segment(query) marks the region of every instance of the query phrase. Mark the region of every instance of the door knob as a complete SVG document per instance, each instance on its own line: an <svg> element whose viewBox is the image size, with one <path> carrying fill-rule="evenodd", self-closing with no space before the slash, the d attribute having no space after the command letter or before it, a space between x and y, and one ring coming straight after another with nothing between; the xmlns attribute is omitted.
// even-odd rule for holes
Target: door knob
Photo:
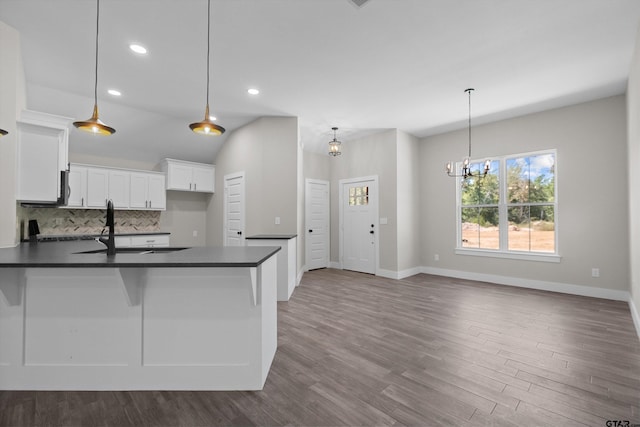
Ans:
<svg viewBox="0 0 640 427"><path fill-rule="evenodd" d="M374 231L372 230L371 229L370 234L374 234Z"/></svg>
<svg viewBox="0 0 640 427"><path fill-rule="evenodd" d="M311 229L309 229L309 232L311 233L314 231Z"/></svg>
<svg viewBox="0 0 640 427"><path fill-rule="evenodd" d="M242 235L242 232L240 231L237 232L238 235Z"/></svg>

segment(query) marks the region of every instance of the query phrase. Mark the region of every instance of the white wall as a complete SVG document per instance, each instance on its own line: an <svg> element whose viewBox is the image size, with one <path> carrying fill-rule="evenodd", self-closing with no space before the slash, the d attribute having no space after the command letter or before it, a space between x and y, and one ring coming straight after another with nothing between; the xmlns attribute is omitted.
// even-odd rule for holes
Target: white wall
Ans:
<svg viewBox="0 0 640 427"><path fill-rule="evenodd" d="M547 149L557 148L558 224L558 246L562 259L560 263L549 263L458 255L454 254L456 235L456 181L443 173L443 166L447 160L459 160L465 155L467 143L467 129L422 139L420 150L421 176L421 210L422 222L421 237L423 244L422 264L426 267L577 285L623 291L628 291L629 275L628 247L629 243L628 211L626 124L625 96L617 96L591 102L502 121L472 128L473 157L482 158ZM591 267L600 267L600 278L591 278ZM440 262L434 261L434 254L440 254Z"/></svg>
<svg viewBox="0 0 640 427"><path fill-rule="evenodd" d="M216 158L216 192L208 206L207 215L207 245L223 245L224 175L245 171L245 182L246 220L245 235L266 234L298 234L298 170L297 166L298 146L298 122L296 117L264 117L254 121L233 132L224 143ZM275 224L275 216L280 217L280 225Z"/></svg>
<svg viewBox="0 0 640 427"><path fill-rule="evenodd" d="M636 42L628 83L627 94L628 145L627 157L629 177L628 195L629 199L629 247L631 284L630 288L633 304L632 309L635 313L636 328L640 336L640 318L638 318L638 310L640 310L640 171L639 167L640 163L640 30Z"/></svg>
<svg viewBox="0 0 640 427"><path fill-rule="evenodd" d="M17 174L16 167L16 141L17 131L16 122L21 111L26 108L26 87L20 47L20 37L18 31L0 21L0 51L2 55L0 62L0 127L10 133L0 139L0 201L0 247L16 246L19 238L17 220L16 197L15 191Z"/></svg>

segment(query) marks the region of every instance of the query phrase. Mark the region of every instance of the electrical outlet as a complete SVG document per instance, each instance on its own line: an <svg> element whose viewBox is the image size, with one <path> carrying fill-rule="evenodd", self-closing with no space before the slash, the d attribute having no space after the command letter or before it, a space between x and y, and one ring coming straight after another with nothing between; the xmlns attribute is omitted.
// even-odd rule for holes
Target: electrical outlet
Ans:
<svg viewBox="0 0 640 427"><path fill-rule="evenodd" d="M193 230L193 236L194 238L198 236L198 232L197 230Z"/></svg>
<svg viewBox="0 0 640 427"><path fill-rule="evenodd" d="M439 261L439 254L434 254L434 261Z"/></svg>
<svg viewBox="0 0 640 427"><path fill-rule="evenodd" d="M276 225L280 225L280 217L275 217L275 223Z"/></svg>
<svg viewBox="0 0 640 427"><path fill-rule="evenodd" d="M599 268L592 268L592 276L593 278L597 278L600 277L600 272Z"/></svg>

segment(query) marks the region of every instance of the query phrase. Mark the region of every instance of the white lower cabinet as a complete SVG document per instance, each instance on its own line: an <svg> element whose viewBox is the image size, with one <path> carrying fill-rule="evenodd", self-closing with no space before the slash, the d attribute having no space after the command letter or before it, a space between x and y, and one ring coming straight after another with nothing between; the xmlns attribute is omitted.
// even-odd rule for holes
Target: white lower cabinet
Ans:
<svg viewBox="0 0 640 427"><path fill-rule="evenodd" d="M120 236L115 236L115 244L117 248L128 247L170 247L170 235L160 234L162 235L146 234L144 235Z"/></svg>
<svg viewBox="0 0 640 427"><path fill-rule="evenodd" d="M170 247L170 235L138 235L131 237L131 247Z"/></svg>

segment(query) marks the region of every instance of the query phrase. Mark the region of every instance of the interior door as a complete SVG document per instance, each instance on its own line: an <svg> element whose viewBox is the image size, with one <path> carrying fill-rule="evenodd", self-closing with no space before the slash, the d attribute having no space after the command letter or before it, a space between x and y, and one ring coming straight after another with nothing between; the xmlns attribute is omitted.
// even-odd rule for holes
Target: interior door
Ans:
<svg viewBox="0 0 640 427"><path fill-rule="evenodd" d="M329 206L330 183L328 181L305 179L305 223L306 227L305 246L305 261L307 270L325 268L329 266L330 231Z"/></svg>
<svg viewBox="0 0 640 427"><path fill-rule="evenodd" d="M342 235L342 261L344 269L372 274L376 273L376 259L377 207L377 185L375 180L371 179L359 180L342 181L341 196L342 213L341 217Z"/></svg>
<svg viewBox="0 0 640 427"><path fill-rule="evenodd" d="M245 199L244 194L245 190L244 181L244 172L224 176L224 210L223 233L225 246L244 246L245 242L244 227L245 229Z"/></svg>

